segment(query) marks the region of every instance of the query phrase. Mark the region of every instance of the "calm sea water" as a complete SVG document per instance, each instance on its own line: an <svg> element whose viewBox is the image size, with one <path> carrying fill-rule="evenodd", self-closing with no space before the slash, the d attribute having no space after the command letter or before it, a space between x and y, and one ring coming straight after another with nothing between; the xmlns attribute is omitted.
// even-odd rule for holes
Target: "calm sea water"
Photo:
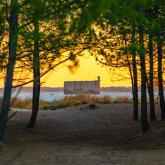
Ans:
<svg viewBox="0 0 165 165"><path fill-rule="evenodd" d="M66 95L62 92L41 92L40 99L43 100L48 101L52 102L50 101L61 99L65 97L66 96L75 96L73 95ZM113 98L120 97L127 97L132 98L132 93L130 92L102 92L99 94L97 94L93 96L101 97L105 96L109 96ZM20 99L28 99L32 98L32 93L30 92L20 92L20 93L16 95L16 93L14 93L12 94L13 98L15 96ZM155 97L157 94L158 93L155 93ZM1 94L0 94L1 97L3 95ZM139 96L140 98L140 94L139 92Z"/></svg>

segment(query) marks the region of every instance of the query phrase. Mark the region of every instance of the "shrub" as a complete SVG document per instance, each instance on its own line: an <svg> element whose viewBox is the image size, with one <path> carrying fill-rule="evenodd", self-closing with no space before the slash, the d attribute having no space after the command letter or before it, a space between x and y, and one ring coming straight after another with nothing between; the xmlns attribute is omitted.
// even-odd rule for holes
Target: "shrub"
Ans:
<svg viewBox="0 0 165 165"><path fill-rule="evenodd" d="M97 107L96 104L89 104L89 108L94 109L98 108Z"/></svg>
<svg viewBox="0 0 165 165"><path fill-rule="evenodd" d="M96 103L109 104L113 102L113 99L109 96L105 96L101 97L95 97L94 96L93 101Z"/></svg>
<svg viewBox="0 0 165 165"><path fill-rule="evenodd" d="M113 102L114 103L132 103L132 99L128 97L118 97L114 99Z"/></svg>

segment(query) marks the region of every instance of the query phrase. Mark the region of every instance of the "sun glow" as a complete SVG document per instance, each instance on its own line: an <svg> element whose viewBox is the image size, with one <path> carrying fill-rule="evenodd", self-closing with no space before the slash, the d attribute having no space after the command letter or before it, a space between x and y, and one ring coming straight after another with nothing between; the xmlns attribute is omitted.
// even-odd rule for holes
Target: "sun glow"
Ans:
<svg viewBox="0 0 165 165"><path fill-rule="evenodd" d="M44 77L42 78L43 86L56 87L63 87L64 83L64 81L87 80L93 80L97 79L97 75L101 77L101 85L102 87L107 86L130 86L130 80L127 80L122 77L119 76L128 74L124 70L122 74L121 71L117 70L114 71L104 67L102 67L96 62L94 57L84 56L86 57L79 57L80 64L78 65L80 66L75 69L74 68L74 72L71 72L68 67L68 63L64 64L60 66L50 73Z"/></svg>

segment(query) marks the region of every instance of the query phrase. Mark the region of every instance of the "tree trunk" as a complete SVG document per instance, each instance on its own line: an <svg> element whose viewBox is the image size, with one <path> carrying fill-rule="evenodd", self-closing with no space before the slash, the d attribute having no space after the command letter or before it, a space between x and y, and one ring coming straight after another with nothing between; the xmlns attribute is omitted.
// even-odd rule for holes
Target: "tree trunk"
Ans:
<svg viewBox="0 0 165 165"><path fill-rule="evenodd" d="M149 62L150 66L149 75L148 90L150 103L150 119L151 121L155 121L156 119L155 109L154 96L154 87L153 78L154 80L153 72L154 68L153 59L153 47L152 36L153 35L149 34L149 41L148 45L149 49Z"/></svg>
<svg viewBox="0 0 165 165"><path fill-rule="evenodd" d="M33 62L33 80L34 78L33 85L33 90L32 107L32 114L30 120L28 124L28 128L33 128L35 125L37 117L39 106L40 89L40 66L39 49L39 25L38 20L36 15L36 18L34 20L34 45Z"/></svg>
<svg viewBox="0 0 165 165"><path fill-rule="evenodd" d="M133 84L132 88L133 98L133 120L137 121L138 119L138 77L137 70L136 55L136 50L132 50L132 58L133 74ZM132 30L132 37L131 41L132 39L132 43L134 46L135 42L135 29L133 25Z"/></svg>
<svg viewBox="0 0 165 165"><path fill-rule="evenodd" d="M160 40L160 39L159 37L157 42L158 56L158 76L159 92L160 105L161 111L161 120L165 120L165 107L164 94L163 79L162 64L163 55L162 52L162 44Z"/></svg>
<svg viewBox="0 0 165 165"><path fill-rule="evenodd" d="M133 62L132 60L133 64L133 77L134 81L133 86L133 97L134 109L133 120L136 120L134 121L138 120L138 81L137 72L136 57L135 55L132 55L132 58Z"/></svg>
<svg viewBox="0 0 165 165"><path fill-rule="evenodd" d="M147 80L146 71L145 56L144 39L144 34L142 26L140 26L139 29L139 40L140 48L139 53L140 59L141 75L141 124L143 133L147 132L149 130L149 126L147 118L147 101L146 86Z"/></svg>
<svg viewBox="0 0 165 165"><path fill-rule="evenodd" d="M18 12L17 7L18 9L18 4L17 0L12 0L10 5L10 9L9 26L9 55L7 68L6 72L6 76L5 83L3 99L2 103L2 107L0 117L0 140L3 140L4 136L5 129L6 125L6 122L5 122L8 117L9 110L10 106L11 96L12 90L12 86L14 71L14 67L16 59L17 46L18 28Z"/></svg>

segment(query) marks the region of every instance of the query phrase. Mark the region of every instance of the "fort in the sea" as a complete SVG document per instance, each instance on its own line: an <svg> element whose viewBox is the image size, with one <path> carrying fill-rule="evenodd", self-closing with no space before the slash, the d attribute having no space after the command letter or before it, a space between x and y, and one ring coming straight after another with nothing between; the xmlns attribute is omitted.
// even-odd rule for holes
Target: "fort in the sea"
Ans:
<svg viewBox="0 0 165 165"><path fill-rule="evenodd" d="M94 94L100 94L100 75L97 80L91 81L65 81L64 84L64 94L79 94L83 93Z"/></svg>

